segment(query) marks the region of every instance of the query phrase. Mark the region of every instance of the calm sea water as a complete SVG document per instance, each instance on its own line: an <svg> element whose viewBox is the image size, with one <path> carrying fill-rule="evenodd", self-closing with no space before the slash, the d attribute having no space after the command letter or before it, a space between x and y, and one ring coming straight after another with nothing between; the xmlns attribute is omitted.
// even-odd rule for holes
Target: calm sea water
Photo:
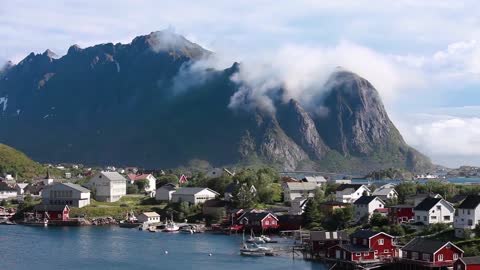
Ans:
<svg viewBox="0 0 480 270"><path fill-rule="evenodd" d="M241 238L236 236L201 234L190 235L184 234L152 233L115 227L55 227L43 228L19 226L0 226L0 269L18 270L85 269L95 270L100 269L140 269L144 270L157 269L233 270L237 269L262 270L272 269L277 270L289 269L302 270L306 269L325 270L326 268L321 264L288 257L241 257L238 252Z"/></svg>
<svg viewBox="0 0 480 270"><path fill-rule="evenodd" d="M480 178L464 178L461 177L457 178L448 178L444 180L455 184L480 184ZM397 184L402 182L404 180L374 180L358 179L354 179L353 178L352 183L376 183L380 184L393 183ZM416 180L416 182L424 183L433 180Z"/></svg>

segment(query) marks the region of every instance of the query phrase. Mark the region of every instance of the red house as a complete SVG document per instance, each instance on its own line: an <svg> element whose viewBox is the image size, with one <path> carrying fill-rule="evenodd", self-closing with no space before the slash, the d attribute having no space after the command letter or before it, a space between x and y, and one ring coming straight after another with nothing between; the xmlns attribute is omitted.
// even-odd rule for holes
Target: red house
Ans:
<svg viewBox="0 0 480 270"><path fill-rule="evenodd" d="M47 205L39 204L34 207L35 212L36 212L44 218L46 217L48 220L57 221L65 221L69 220L69 216L70 208L66 205Z"/></svg>
<svg viewBox="0 0 480 270"><path fill-rule="evenodd" d="M262 231L262 232L271 230L275 230L279 227L278 218L273 214L269 212L257 212L254 210L245 213L238 218L238 223L242 225L247 229L252 229L256 231Z"/></svg>
<svg viewBox="0 0 480 270"><path fill-rule="evenodd" d="M379 232L368 230L360 230L350 235L350 244L342 245L337 245L329 248L328 255L329 257L354 262L374 262L389 259L398 256L398 250L393 241L394 237L383 232Z"/></svg>
<svg viewBox="0 0 480 270"><path fill-rule="evenodd" d="M474 257L467 257L459 258L456 262L455 260L454 265L453 270L480 270L480 256L476 256Z"/></svg>
<svg viewBox="0 0 480 270"><path fill-rule="evenodd" d="M414 206L410 205L394 205L396 206L392 206L388 207L388 216L390 224L400 224L407 223L412 220L414 220Z"/></svg>
<svg viewBox="0 0 480 270"><path fill-rule="evenodd" d="M415 238L405 245L402 249L402 263L408 265L408 264L419 265L430 267L452 267L454 262L463 256L463 250L462 250L451 242L447 242L422 238Z"/></svg>

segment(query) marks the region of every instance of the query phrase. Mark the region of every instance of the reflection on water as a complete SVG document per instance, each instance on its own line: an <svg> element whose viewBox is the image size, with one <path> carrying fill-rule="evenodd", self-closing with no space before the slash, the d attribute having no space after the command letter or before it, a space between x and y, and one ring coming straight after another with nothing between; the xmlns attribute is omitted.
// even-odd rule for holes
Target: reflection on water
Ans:
<svg viewBox="0 0 480 270"><path fill-rule="evenodd" d="M116 227L86 227L40 228L21 226L0 226L0 237L2 245L2 264L1 269L18 270L85 269L129 269L140 269L144 270L153 269L188 269L203 270L228 269L234 270L238 269L261 270L273 269L278 270L288 269L303 270L326 270L321 264L304 261L299 259L293 260L289 257L265 257L259 258L241 257L238 252L240 237L236 236L201 234L190 235L184 234L152 233L139 231L135 229L124 229ZM212 252L212 256L207 255Z"/></svg>

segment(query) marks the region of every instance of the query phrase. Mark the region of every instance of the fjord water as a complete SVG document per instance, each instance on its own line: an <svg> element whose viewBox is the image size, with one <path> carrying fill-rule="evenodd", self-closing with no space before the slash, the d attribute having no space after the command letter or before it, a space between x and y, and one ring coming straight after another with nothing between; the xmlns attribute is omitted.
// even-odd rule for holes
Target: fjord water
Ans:
<svg viewBox="0 0 480 270"><path fill-rule="evenodd" d="M18 226L0 226L1 260L0 269L18 270L85 269L93 270L100 269L104 270L111 269L140 269L144 270L153 269L186 269L205 270L226 269L233 270L237 269L262 270L273 269L277 270L290 269L302 270L307 269L322 270L326 269L322 264L302 260L299 258L292 260L291 256L263 257L243 257L239 255L239 249L241 238L237 236L202 234L189 235L185 234L152 233L130 229L124 229L116 227L31 227L16 225Z"/></svg>

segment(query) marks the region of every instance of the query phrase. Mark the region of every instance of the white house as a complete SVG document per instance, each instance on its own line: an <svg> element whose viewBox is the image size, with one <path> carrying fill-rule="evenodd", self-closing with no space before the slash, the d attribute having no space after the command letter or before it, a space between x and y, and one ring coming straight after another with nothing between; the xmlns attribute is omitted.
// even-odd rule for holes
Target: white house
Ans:
<svg viewBox="0 0 480 270"><path fill-rule="evenodd" d="M439 194L436 194L433 193L429 194L417 194L410 196L409 196L405 199L405 203L408 204L412 204L415 206L416 206L420 203L426 198L429 197L437 198L441 198L443 197Z"/></svg>
<svg viewBox="0 0 480 270"><path fill-rule="evenodd" d="M142 223L159 223L160 221L160 216L158 213L154 212L147 212L143 213L137 217L138 221Z"/></svg>
<svg viewBox="0 0 480 270"><path fill-rule="evenodd" d="M7 199L17 198L17 190L13 187L4 182L0 182L0 200Z"/></svg>
<svg viewBox="0 0 480 270"><path fill-rule="evenodd" d="M366 216L369 218L373 214L376 209L381 209L385 207L385 202L376 196L362 196L353 203L354 211L354 221L357 222L359 221Z"/></svg>
<svg viewBox="0 0 480 270"><path fill-rule="evenodd" d="M436 223L450 223L454 221L454 217L455 211L454 207L448 202L441 198L426 197L421 203L414 207L415 222L421 222L425 225L428 225Z"/></svg>
<svg viewBox="0 0 480 270"><path fill-rule="evenodd" d="M468 195L462 203L458 206L456 211L454 220L455 236L461 238L459 237L464 237L464 233L466 229L470 229L470 230L474 229L476 225L480 223L480 195Z"/></svg>
<svg viewBox="0 0 480 270"><path fill-rule="evenodd" d="M316 183L308 182L287 182L282 185L283 186L284 198L284 202L290 202L297 198L309 198L314 197L315 193L315 192L318 187Z"/></svg>
<svg viewBox="0 0 480 270"><path fill-rule="evenodd" d="M178 186L172 183L168 183L166 184L165 184L156 190L155 199L158 201L171 201L172 197L172 194L176 191L177 187Z"/></svg>
<svg viewBox="0 0 480 270"><path fill-rule="evenodd" d="M67 205L71 207L76 207L81 208L90 204L90 190L87 189L79 185L71 183L57 183L45 187L42 192L42 204L49 205Z"/></svg>
<svg viewBox="0 0 480 270"><path fill-rule="evenodd" d="M321 185L326 183L328 181L322 176L307 176L301 180L304 182L313 183L314 183L318 186L322 186Z"/></svg>
<svg viewBox="0 0 480 270"><path fill-rule="evenodd" d="M17 195L23 195L25 192L25 188L30 184L26 183L17 183L15 187L15 188L17 191Z"/></svg>
<svg viewBox="0 0 480 270"><path fill-rule="evenodd" d="M220 194L208 188L196 187L183 187L183 188L176 190L172 195L172 202L188 202L195 205L202 203L203 203L208 200L215 199Z"/></svg>
<svg viewBox="0 0 480 270"><path fill-rule="evenodd" d="M373 196L377 196L378 197L384 201L394 200L398 199L398 193L393 187L389 187L389 186L387 187L381 187L375 190L372 194Z"/></svg>
<svg viewBox="0 0 480 270"><path fill-rule="evenodd" d="M139 174L141 175L135 174L129 174L127 175L128 179L128 184L132 185L136 182L135 181L143 180L147 180L148 182L148 187L145 188L144 192L150 193L154 193L156 190L156 183L157 179L151 174Z"/></svg>
<svg viewBox="0 0 480 270"><path fill-rule="evenodd" d="M356 201L358 199L365 194L366 196L370 195L370 191L367 186L360 184L341 184L336 190L336 200L339 202L348 203L352 203Z"/></svg>
<svg viewBox="0 0 480 270"><path fill-rule="evenodd" d="M92 190L95 189L95 200L100 201L109 202L113 202L117 201L126 194L126 188L127 180L123 176L116 172L110 172L102 171L102 172L95 174L89 181L86 186Z"/></svg>

